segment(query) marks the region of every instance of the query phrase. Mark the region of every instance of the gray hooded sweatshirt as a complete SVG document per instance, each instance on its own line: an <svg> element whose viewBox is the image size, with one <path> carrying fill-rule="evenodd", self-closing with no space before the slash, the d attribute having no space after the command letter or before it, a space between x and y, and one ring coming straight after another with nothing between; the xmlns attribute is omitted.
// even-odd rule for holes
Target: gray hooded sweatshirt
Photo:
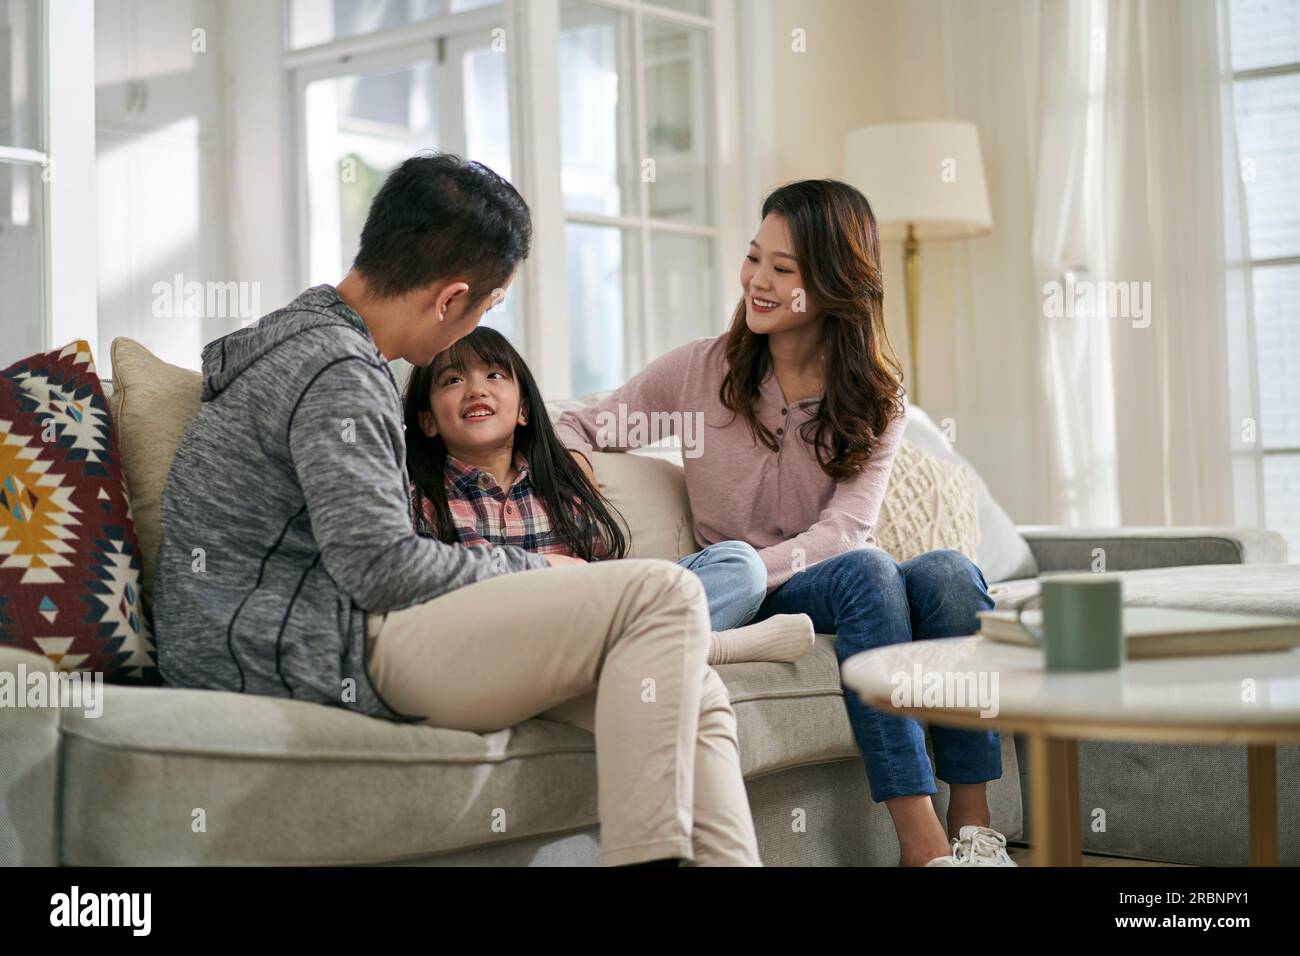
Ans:
<svg viewBox="0 0 1300 956"><path fill-rule="evenodd" d="M416 533L406 473L403 418L398 386L362 319L329 285L320 285L253 325L207 344L203 352L203 403L177 449L164 489L153 605L160 673L167 684L296 698L396 720L420 718L396 712L378 695L366 672L366 617L399 610L499 574L550 566L543 557L515 547L455 546Z"/></svg>

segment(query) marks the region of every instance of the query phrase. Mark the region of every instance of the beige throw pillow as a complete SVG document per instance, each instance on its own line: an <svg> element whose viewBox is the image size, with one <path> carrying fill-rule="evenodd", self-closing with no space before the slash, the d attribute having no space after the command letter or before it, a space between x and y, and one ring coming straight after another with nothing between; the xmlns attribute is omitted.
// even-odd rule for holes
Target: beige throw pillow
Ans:
<svg viewBox="0 0 1300 956"><path fill-rule="evenodd" d="M876 543L900 563L927 551L950 548L961 552L973 561L978 540L977 509L977 488L968 468L963 464L942 460L903 439L895 457L875 533Z"/></svg>
<svg viewBox="0 0 1300 956"><path fill-rule="evenodd" d="M131 338L119 337L112 342L113 390L109 407L117 429L120 451L143 561L142 589L147 601L151 600L156 557L160 541L161 496L171 461L188 425L199 409L202 384L201 374L166 363Z"/></svg>
<svg viewBox="0 0 1300 956"><path fill-rule="evenodd" d="M642 455L618 452L597 453L592 454L592 463L600 490L618 510L625 520L624 530L629 542L629 558L657 558L674 561L697 550L693 537L693 527L682 469L666 461Z"/></svg>

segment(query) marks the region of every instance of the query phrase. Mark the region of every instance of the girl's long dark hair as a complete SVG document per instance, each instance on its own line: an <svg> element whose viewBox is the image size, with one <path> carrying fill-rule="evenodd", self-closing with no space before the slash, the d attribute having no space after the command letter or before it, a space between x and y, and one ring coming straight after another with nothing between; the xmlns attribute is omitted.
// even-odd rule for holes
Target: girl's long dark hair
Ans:
<svg viewBox="0 0 1300 956"><path fill-rule="evenodd" d="M876 221L867 199L856 188L835 180L807 180L784 185L766 197L761 216L779 215L787 222L808 299L825 314L823 396L813 417L801 426L801 437L813 447L823 472L839 481L858 473L868 460L883 430L894 416L902 413L903 373L888 336L883 317L883 283ZM766 335L754 334L746 324L746 302L743 296L733 315L725 346L728 368L719 392L723 405L746 419L754 438L773 451L780 449L775 437L758 419L755 409L762 384L772 366Z"/></svg>
<svg viewBox="0 0 1300 956"><path fill-rule="evenodd" d="M423 520L426 501L431 503L436 525L428 531L446 543L459 542L447 501L444 468L448 452L442 437L427 438L420 425L420 412L430 412L430 389L441 371L451 365L468 366L471 354L485 365L502 368L518 383L528 424L515 426L514 448L526 456L534 490L541 498L554 530L577 558L593 561L593 531L598 529L609 551L601 559L623 558L627 552L627 540L615 516L618 512L590 482L569 453L558 440L536 382L526 363L504 336L494 330L480 326L439 355L428 365L415 368L408 379L404 394L407 464L414 487L416 514Z"/></svg>

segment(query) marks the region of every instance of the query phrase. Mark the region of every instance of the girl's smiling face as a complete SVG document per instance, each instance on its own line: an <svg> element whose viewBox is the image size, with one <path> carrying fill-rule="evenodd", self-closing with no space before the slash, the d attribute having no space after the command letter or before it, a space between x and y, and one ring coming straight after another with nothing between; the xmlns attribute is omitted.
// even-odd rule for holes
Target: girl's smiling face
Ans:
<svg viewBox="0 0 1300 956"><path fill-rule="evenodd" d="M471 352L464 363L448 364L435 372L429 396L430 411L421 411L419 417L421 428L427 437L441 436L450 455L460 458L465 451L478 453L504 447L513 447L515 427L527 423L527 409L523 407L519 385L507 367L486 364Z"/></svg>

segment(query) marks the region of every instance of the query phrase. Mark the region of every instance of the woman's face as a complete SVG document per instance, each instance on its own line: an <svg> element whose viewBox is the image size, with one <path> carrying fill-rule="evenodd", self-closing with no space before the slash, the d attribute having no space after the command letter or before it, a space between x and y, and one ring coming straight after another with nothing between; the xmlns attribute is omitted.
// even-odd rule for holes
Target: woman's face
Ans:
<svg viewBox="0 0 1300 956"><path fill-rule="evenodd" d="M752 333L763 334L790 330L806 325L817 317L817 310L803 284L800 265L794 255L794 246L786 220L779 215L770 214L765 217L750 244L740 275L746 308L746 322Z"/></svg>
<svg viewBox="0 0 1300 956"><path fill-rule="evenodd" d="M430 411L420 412L420 425L426 436L441 435L451 456L460 457L462 452L481 452L512 445L516 425L527 424L527 412L522 406L519 386L506 367L485 364L471 353L466 366L450 365L439 369L431 386L429 398Z"/></svg>

